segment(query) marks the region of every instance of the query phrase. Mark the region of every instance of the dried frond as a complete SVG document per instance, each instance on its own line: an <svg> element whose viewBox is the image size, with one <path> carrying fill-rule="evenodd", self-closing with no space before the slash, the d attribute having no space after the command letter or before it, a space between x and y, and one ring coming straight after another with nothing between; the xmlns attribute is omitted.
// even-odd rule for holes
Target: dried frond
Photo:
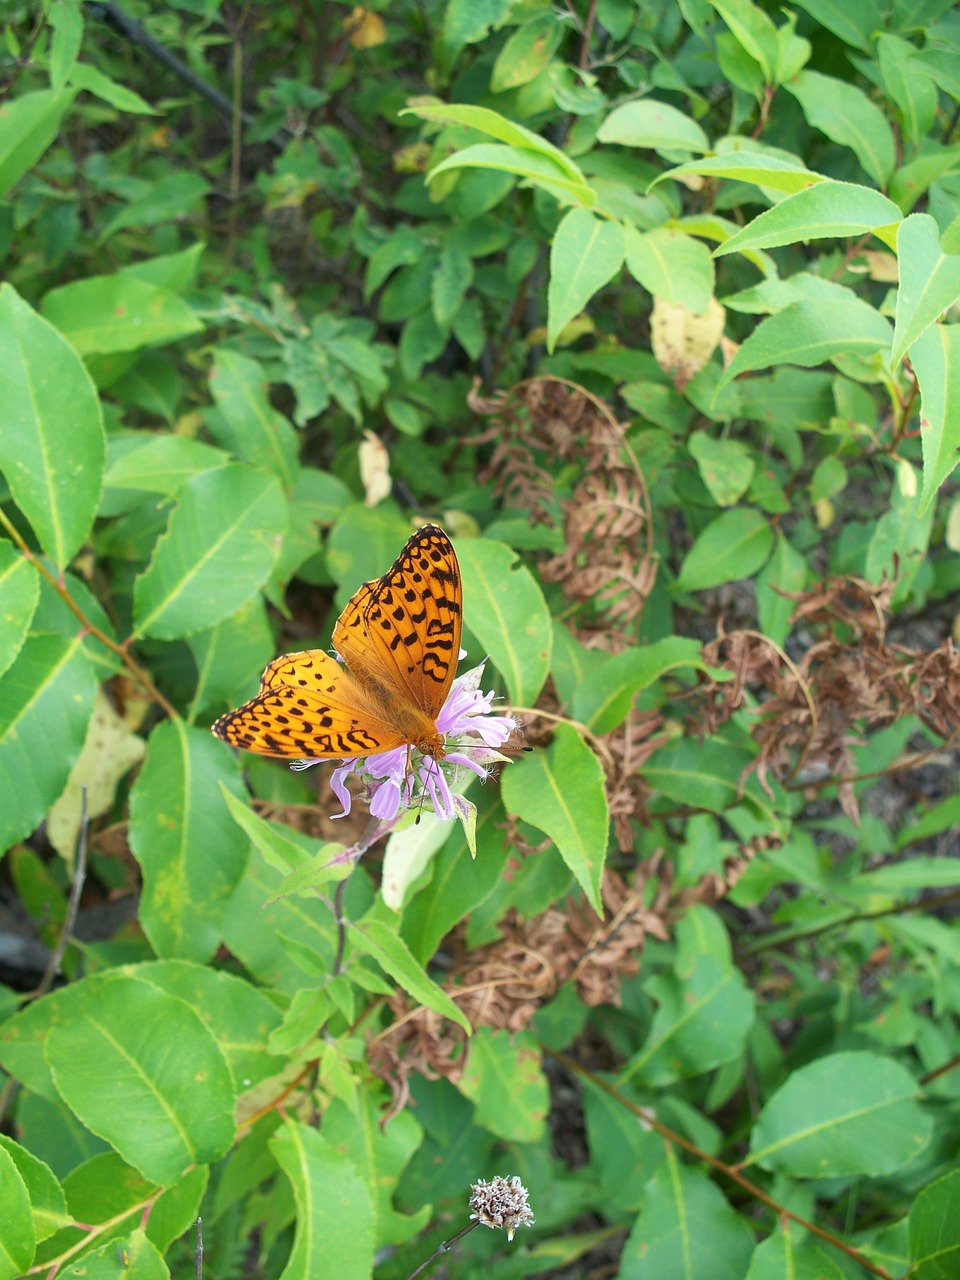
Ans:
<svg viewBox="0 0 960 1280"><path fill-rule="evenodd" d="M921 653L886 643L886 614L893 584L877 587L856 578L830 579L807 593L790 595L798 603L793 618L804 621L808 630L820 633L796 664L756 632L724 634L704 648L703 657L709 665L728 669L735 678L727 683L703 677L697 691L697 714L690 725L702 734L714 732L734 711L746 706L758 719L752 733L760 751L752 766L765 787L768 773L842 779L854 771L852 748L868 730L881 728L912 714L945 739L960 731L960 655L950 639L934 650ZM838 782L840 804L855 821L859 817L852 783Z"/></svg>
<svg viewBox="0 0 960 1280"><path fill-rule="evenodd" d="M602 897L608 918L602 921L577 895L527 921L512 910L500 924L502 936L497 942L470 951L466 946L463 925L448 940L457 955L444 988L473 1025L517 1032L529 1027L535 1013L564 983L573 982L586 1005L618 1004L622 979L637 974L647 935L666 941L670 922L693 902L716 902L737 879L752 854L744 845L740 857L727 860L724 875L714 874L674 895L672 885L672 865L659 854L637 865L631 881L608 869L603 878ZM387 1001L395 1022L371 1041L369 1060L374 1071L390 1083L394 1096L391 1115L407 1103L409 1076L460 1078L467 1064L468 1041L462 1029L427 1008L413 1006L404 992L398 991Z"/></svg>
<svg viewBox="0 0 960 1280"><path fill-rule="evenodd" d="M601 403L583 389L555 378L534 378L509 392L489 399L471 396L471 408L494 419L494 425L473 443L494 442L494 451L483 478L491 480L504 505L522 508L533 522L556 526L555 474L557 462L575 465L580 470L568 497L561 503L565 551L541 565L543 579L559 583L567 599L591 609L584 624L602 627L609 645L623 642L624 629L636 625L655 581L657 562L653 555L650 504L642 472L626 441L624 429Z"/></svg>

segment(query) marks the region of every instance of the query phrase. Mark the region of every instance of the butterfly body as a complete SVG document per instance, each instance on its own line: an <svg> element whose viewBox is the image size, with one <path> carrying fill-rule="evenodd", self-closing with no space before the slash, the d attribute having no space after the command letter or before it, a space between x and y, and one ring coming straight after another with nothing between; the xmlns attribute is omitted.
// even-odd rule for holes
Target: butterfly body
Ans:
<svg viewBox="0 0 960 1280"><path fill-rule="evenodd" d="M258 696L215 722L211 732L230 744L259 754L281 758L334 759L374 754L406 745L438 760L445 755L445 740L436 723L453 681L460 650L462 604L460 574L455 552L444 530L427 524L410 538L391 569L382 578L363 584L353 595L334 626L333 643L344 664L320 649L277 657L264 671Z"/></svg>

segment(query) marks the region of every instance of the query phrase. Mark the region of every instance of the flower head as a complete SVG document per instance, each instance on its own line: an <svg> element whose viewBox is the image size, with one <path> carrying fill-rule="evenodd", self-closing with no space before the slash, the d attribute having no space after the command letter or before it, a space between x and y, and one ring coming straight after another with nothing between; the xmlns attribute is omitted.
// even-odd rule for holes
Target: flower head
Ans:
<svg viewBox="0 0 960 1280"><path fill-rule="evenodd" d="M456 817L467 825L476 808L454 789L464 769L485 780L489 773L488 764L506 759L498 750L516 728L516 720L490 711L495 694L480 692L484 663L456 679L435 723L446 741L443 759L435 759L407 746L347 760L333 771L329 782L343 808L338 818L350 813L352 798L345 781L352 774L365 784L364 796L369 802L371 815L389 823L402 811L420 805L443 821ZM293 768L302 769L318 761L299 761Z"/></svg>
<svg viewBox="0 0 960 1280"><path fill-rule="evenodd" d="M511 1242L518 1225L532 1226L535 1220L528 1204L528 1193L516 1175L507 1178L497 1175L489 1183L482 1179L471 1186L471 1195L469 1203L470 1217L491 1228L505 1228Z"/></svg>

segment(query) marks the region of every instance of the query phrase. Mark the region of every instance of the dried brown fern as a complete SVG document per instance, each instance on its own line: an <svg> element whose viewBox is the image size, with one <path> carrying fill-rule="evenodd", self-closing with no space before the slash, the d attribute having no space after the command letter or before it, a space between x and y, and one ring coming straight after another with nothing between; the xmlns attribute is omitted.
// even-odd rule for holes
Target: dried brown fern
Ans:
<svg viewBox="0 0 960 1280"><path fill-rule="evenodd" d="M582 620L612 651L624 647L639 620L656 576L649 497L643 475L623 429L604 404L582 388L558 378L536 378L487 400L474 393L469 403L475 412L492 418L492 425L473 442L494 444L493 452L482 479L491 481L504 506L522 509L532 522L554 527L559 523L555 490L558 465L574 473L569 494L560 501L559 521L563 527L564 551L540 564L543 580L558 583L567 599L589 613Z"/></svg>

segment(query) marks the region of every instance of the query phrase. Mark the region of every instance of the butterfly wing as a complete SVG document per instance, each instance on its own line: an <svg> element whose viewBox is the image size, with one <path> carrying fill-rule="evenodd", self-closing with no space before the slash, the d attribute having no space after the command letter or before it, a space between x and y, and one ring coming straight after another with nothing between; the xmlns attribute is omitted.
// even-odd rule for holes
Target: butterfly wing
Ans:
<svg viewBox="0 0 960 1280"><path fill-rule="evenodd" d="M362 585L347 604L333 630L333 644L360 685L383 706L390 707L398 698L408 705L401 707L401 723L426 718L432 729L453 682L459 657L462 626L462 591L460 571L454 549L446 533L436 525L425 525L409 539L391 569L380 579ZM427 727L421 720L420 738ZM418 741L417 735L406 740Z"/></svg>
<svg viewBox="0 0 960 1280"><path fill-rule="evenodd" d="M390 750L408 741L401 731L385 719L346 669L324 651L314 650L280 657L269 665L261 678L261 691L253 700L217 719L211 731L230 745L263 755L283 758L331 759L361 756Z"/></svg>

